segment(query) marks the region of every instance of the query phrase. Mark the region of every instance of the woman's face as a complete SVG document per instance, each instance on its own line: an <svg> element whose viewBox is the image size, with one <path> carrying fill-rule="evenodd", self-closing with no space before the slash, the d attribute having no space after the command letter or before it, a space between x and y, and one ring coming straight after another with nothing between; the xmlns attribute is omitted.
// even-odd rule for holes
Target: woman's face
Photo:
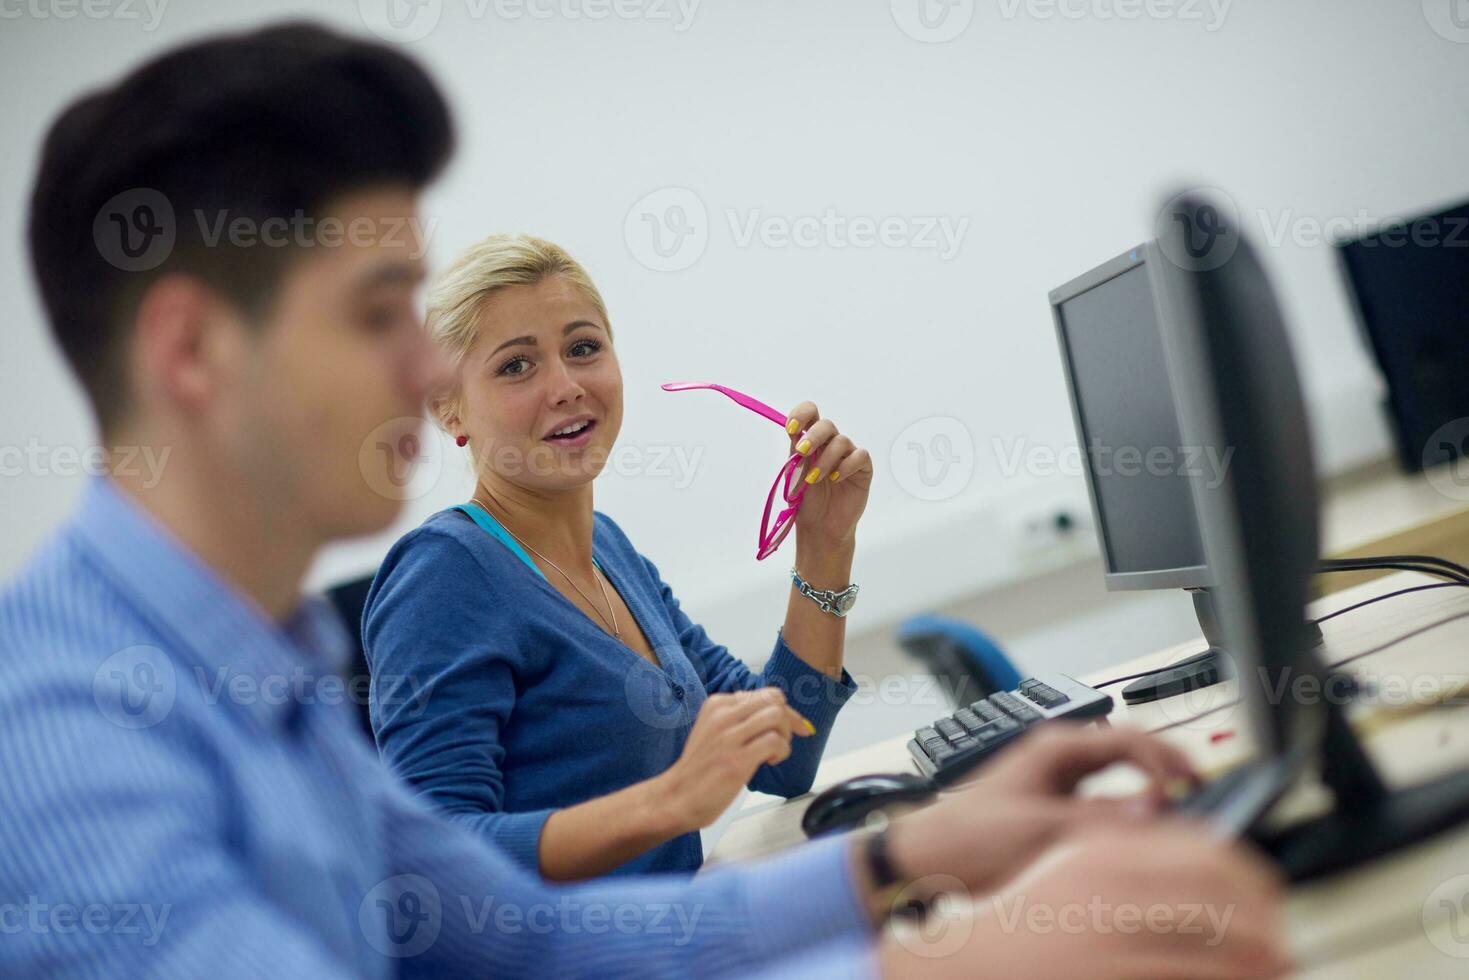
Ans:
<svg viewBox="0 0 1469 980"><path fill-rule="evenodd" d="M607 326L595 306L562 276L551 276L534 285L507 287L492 293L479 312L477 339L460 364L460 432L468 437L477 471L483 478L491 474L520 486L542 490L562 490L588 483L603 469L617 437L622 419L622 378Z"/></svg>

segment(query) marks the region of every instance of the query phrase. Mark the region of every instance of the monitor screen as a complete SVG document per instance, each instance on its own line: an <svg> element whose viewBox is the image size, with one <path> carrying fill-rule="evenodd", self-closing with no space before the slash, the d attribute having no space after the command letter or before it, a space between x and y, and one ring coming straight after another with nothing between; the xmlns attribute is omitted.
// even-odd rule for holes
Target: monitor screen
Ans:
<svg viewBox="0 0 1469 980"><path fill-rule="evenodd" d="M1189 474L1203 464L1181 443L1180 424L1169 381L1163 342L1146 263L1138 262L1119 274L1066 299L1057 306L1058 328L1068 364L1081 445L1096 506L1107 572L1115 575L1203 568L1205 561ZM1208 583L1178 581L1167 583L1177 588ZM1162 583L1138 582L1139 587L1162 587Z"/></svg>
<svg viewBox="0 0 1469 980"><path fill-rule="evenodd" d="M1459 459L1469 453L1463 419L1469 416L1469 329L1469 203L1441 213L1396 224L1338 246L1368 337L1387 384L1389 405L1403 468L1412 471Z"/></svg>

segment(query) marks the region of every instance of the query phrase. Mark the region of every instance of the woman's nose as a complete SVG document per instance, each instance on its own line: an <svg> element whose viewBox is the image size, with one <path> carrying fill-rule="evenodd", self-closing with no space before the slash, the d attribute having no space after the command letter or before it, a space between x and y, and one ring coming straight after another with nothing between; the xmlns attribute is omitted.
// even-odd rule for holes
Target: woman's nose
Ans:
<svg viewBox="0 0 1469 980"><path fill-rule="evenodd" d="M561 405L581 398L585 392L582 386L574 379L564 363L558 361L548 373L548 397L552 405Z"/></svg>

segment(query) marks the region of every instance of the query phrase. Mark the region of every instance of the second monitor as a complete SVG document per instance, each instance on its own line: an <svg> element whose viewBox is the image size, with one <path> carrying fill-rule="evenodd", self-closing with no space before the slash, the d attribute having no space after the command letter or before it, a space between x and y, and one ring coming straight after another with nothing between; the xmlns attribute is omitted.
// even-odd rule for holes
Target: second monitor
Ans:
<svg viewBox="0 0 1469 980"><path fill-rule="evenodd" d="M1209 590L1214 583L1207 565L1190 480L1197 468L1227 465L1227 460L1207 459L1202 448L1182 445L1177 401L1170 385L1161 330L1170 317L1166 296L1150 269L1165 260L1154 243L1142 244L1053 290L1049 296L1089 494L1103 559L1105 582L1109 590L1182 588L1190 591L1208 649L1179 663L1174 669L1140 679L1122 692L1127 703L1143 703L1212 684L1223 678L1217 621Z"/></svg>

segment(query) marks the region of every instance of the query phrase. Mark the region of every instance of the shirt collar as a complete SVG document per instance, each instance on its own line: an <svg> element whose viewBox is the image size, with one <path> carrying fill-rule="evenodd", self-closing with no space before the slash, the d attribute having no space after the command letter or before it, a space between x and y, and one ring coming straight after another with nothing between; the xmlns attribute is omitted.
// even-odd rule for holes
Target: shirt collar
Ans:
<svg viewBox="0 0 1469 980"><path fill-rule="evenodd" d="M290 726L305 697L323 676L340 677L351 657L351 640L333 607L322 597L308 597L283 621L277 624L258 605L235 589L107 478L98 475L89 481L72 526L119 591L126 592L154 624L167 631L181 647L178 652L205 669L201 678L204 694L236 707L271 725ZM243 676L250 679L245 696L231 694L230 680ZM181 672L192 675L194 671L180 664Z"/></svg>

